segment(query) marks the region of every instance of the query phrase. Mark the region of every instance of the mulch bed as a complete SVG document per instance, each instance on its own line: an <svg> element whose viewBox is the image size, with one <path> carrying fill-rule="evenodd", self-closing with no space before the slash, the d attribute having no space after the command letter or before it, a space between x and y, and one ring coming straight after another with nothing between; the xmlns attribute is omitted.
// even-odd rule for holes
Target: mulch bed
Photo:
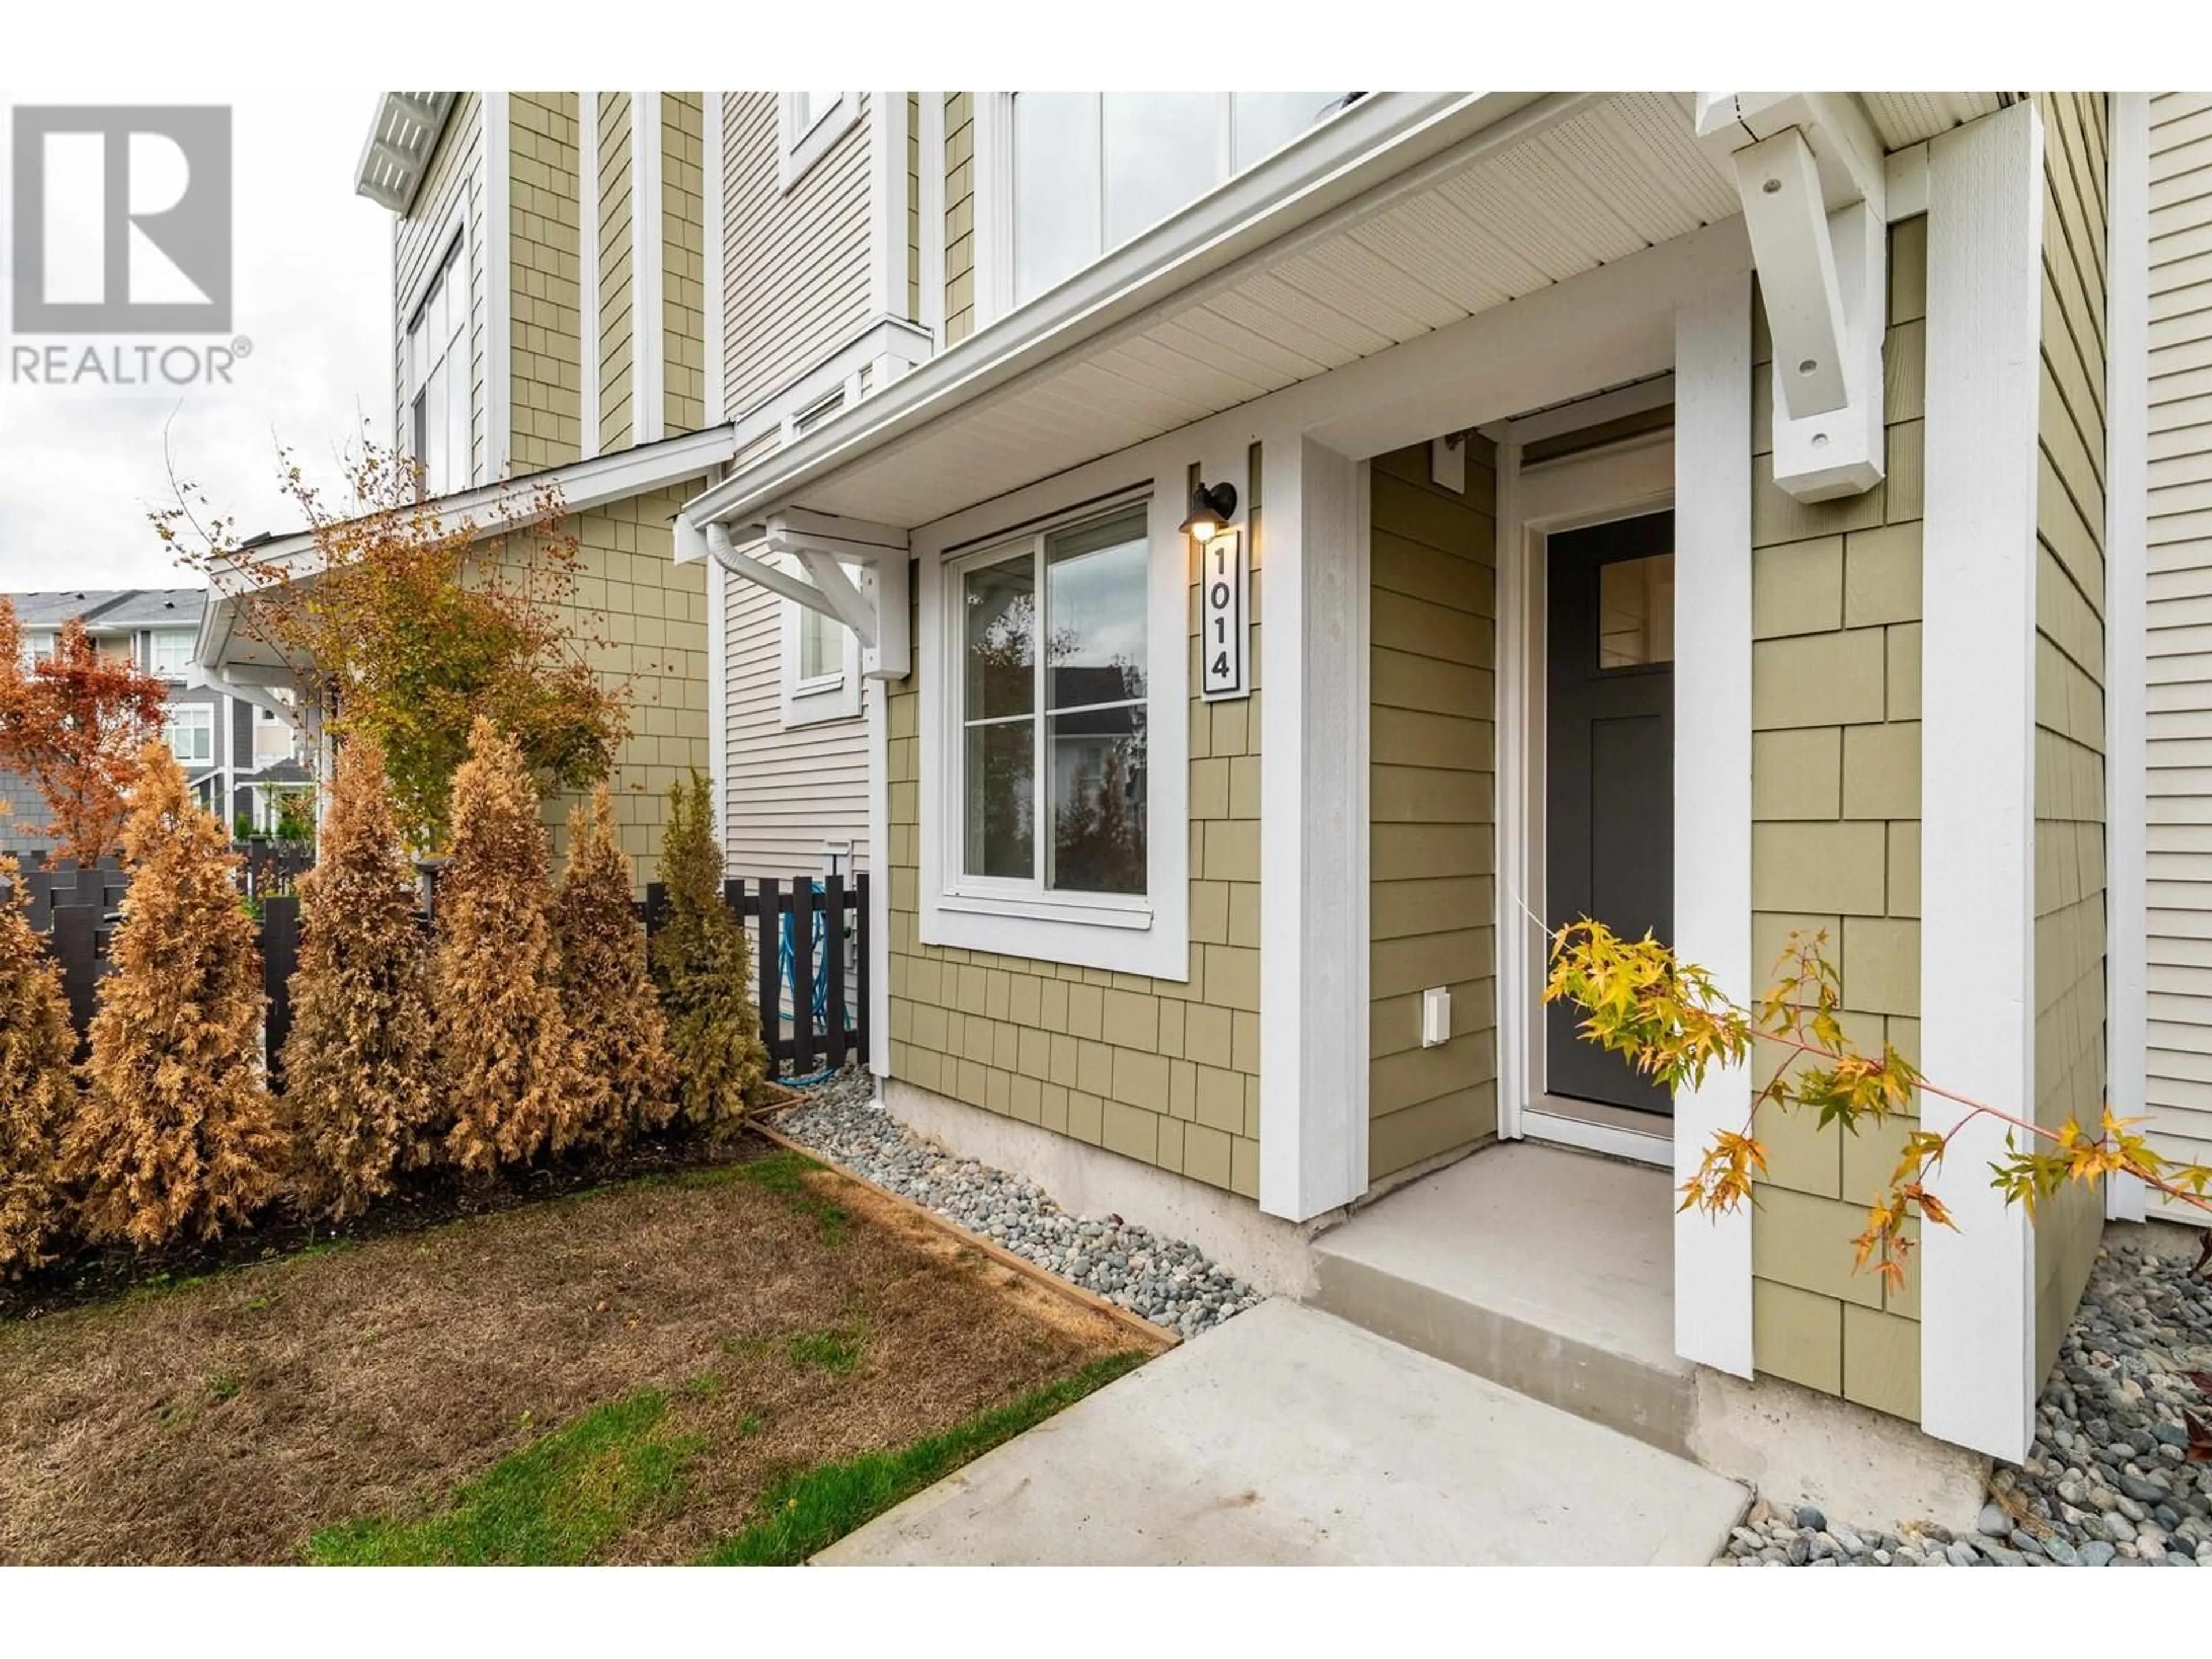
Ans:
<svg viewBox="0 0 2212 1659"><path fill-rule="evenodd" d="M561 1425L645 1389L665 1393L664 1436L682 1465L677 1496L625 1517L586 1559L633 1563L698 1560L750 1522L761 1495L799 1469L913 1443L1133 1345L1113 1322L1006 1270L869 1189L789 1158L768 1179L763 1144L749 1139L732 1162L702 1165L699 1149L641 1148L623 1167L657 1177L610 1185L611 1166L556 1166L542 1187L422 1195L370 1218L345 1249L274 1254L294 1236L268 1229L242 1249L178 1259L209 1278L114 1296L128 1275L47 1282L22 1302L40 1316L0 1322L0 1563L209 1563L299 1561L316 1532L371 1516L402 1522L448 1512L460 1488Z"/></svg>

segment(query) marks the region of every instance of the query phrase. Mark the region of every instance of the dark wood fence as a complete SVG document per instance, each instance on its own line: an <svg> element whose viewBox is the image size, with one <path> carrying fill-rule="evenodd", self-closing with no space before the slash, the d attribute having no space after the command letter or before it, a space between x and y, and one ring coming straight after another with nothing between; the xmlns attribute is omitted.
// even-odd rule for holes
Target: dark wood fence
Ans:
<svg viewBox="0 0 2212 1659"><path fill-rule="evenodd" d="M723 901L752 934L763 1038L775 1076L800 1077L870 1058L869 876L860 872L848 880L836 874L814 880L730 878L724 882ZM650 884L644 908L648 935L658 932L668 906L665 885Z"/></svg>
<svg viewBox="0 0 2212 1659"><path fill-rule="evenodd" d="M872 1036L866 1014L870 1004L868 875L860 872L848 881L834 875L819 881L728 878L723 900L752 936L763 1038L775 1075L789 1078L868 1060ZM130 878L111 860L83 871L69 863L51 867L26 858L22 877L29 894L29 920L58 961L81 1055L96 1007L96 982L109 969L110 945ZM244 866L240 882L255 902L267 1010L264 1029L271 1085L283 1086L279 1057L292 1022L291 979L298 963L302 927L293 882L307 863L289 857ZM667 908L665 886L651 884L642 908L648 934L657 932ZM430 927L438 870L424 868L422 926Z"/></svg>

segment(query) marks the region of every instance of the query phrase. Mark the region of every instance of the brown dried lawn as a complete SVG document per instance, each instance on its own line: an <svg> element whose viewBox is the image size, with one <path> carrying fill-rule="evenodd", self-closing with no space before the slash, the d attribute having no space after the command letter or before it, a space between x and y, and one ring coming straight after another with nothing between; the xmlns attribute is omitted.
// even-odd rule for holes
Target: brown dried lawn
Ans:
<svg viewBox="0 0 2212 1659"><path fill-rule="evenodd" d="M447 1510L459 1487L564 1422L643 1388L667 1392L667 1435L688 1449L678 1489L595 1553L602 1560L694 1560L747 1522L762 1489L795 1469L913 1443L1133 1344L1106 1318L1054 1296L832 1171L799 1170L787 1156L781 1181L759 1181L760 1164L645 1181L335 1250L244 1267L181 1287L0 1327L0 1560L10 1563L238 1563L296 1561L312 1532L362 1516L412 1519Z"/></svg>

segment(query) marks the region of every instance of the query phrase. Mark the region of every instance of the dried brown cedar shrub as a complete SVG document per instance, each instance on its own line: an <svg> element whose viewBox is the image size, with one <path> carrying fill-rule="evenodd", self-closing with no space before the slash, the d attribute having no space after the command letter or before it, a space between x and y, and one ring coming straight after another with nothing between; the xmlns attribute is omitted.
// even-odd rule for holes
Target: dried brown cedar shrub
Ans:
<svg viewBox="0 0 2212 1659"><path fill-rule="evenodd" d="M603 783L595 789L589 808L579 805L570 813L568 859L554 902L563 1006L578 1042L583 1079L579 1141L613 1151L635 1135L664 1127L676 1112L674 1060L668 1049L666 1026L647 970L646 933L632 903L630 862L619 843L609 790Z"/></svg>
<svg viewBox="0 0 2212 1659"><path fill-rule="evenodd" d="M95 1243L125 1240L147 1249L186 1236L205 1241L247 1219L275 1194L287 1156L285 1139L264 1081L260 1034L264 1006L255 925L241 905L224 828L189 799L182 772L163 743L147 744L122 841L131 881L112 946L112 970L100 981L83 1105L64 1136L63 1175L82 1196L84 1233Z"/></svg>
<svg viewBox="0 0 2212 1659"><path fill-rule="evenodd" d="M752 957L743 928L722 899L723 860L714 834L708 782L694 769L688 781L672 784L660 862L668 908L653 946L653 967L680 1079L680 1114L688 1123L708 1130L735 1124L761 1096L769 1068L758 1012L752 1000Z"/></svg>
<svg viewBox="0 0 2212 1659"><path fill-rule="evenodd" d="M75 1041L64 1000L59 968L23 915L27 896L14 859L0 855L0 1279L12 1277L51 1260L45 1249L60 1227L62 1196L57 1187L55 1164L61 1129L77 1100L71 1067Z"/></svg>
<svg viewBox="0 0 2212 1659"><path fill-rule="evenodd" d="M471 729L469 757L456 774L453 790L452 860L438 888L439 933L432 979L440 1024L441 1074L451 1127L445 1139L446 1154L462 1169L478 1176L569 1144L582 1111L578 1053L561 1002L559 959L552 930L547 844L533 784L516 744L481 716Z"/></svg>
<svg viewBox="0 0 2212 1659"><path fill-rule="evenodd" d="M424 1164L434 1151L430 1125L437 1103L429 1072L431 1042L427 945L414 919L413 876L389 803L381 754L371 740L356 738L338 752L331 800L320 833L317 864L300 882L303 942L292 982L293 1024L282 1055L295 1158L292 1184L304 1210L343 1220L392 1190L397 1172Z"/></svg>

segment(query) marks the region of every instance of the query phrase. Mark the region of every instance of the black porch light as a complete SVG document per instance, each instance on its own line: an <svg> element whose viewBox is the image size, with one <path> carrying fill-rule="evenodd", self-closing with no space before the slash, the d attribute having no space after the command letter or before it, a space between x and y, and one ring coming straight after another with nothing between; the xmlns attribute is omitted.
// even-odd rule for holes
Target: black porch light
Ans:
<svg viewBox="0 0 2212 1659"><path fill-rule="evenodd" d="M1204 540L1218 533L1235 515L1239 497L1234 485L1226 482L1209 487L1201 482L1193 490L1188 515L1179 527L1182 532Z"/></svg>

